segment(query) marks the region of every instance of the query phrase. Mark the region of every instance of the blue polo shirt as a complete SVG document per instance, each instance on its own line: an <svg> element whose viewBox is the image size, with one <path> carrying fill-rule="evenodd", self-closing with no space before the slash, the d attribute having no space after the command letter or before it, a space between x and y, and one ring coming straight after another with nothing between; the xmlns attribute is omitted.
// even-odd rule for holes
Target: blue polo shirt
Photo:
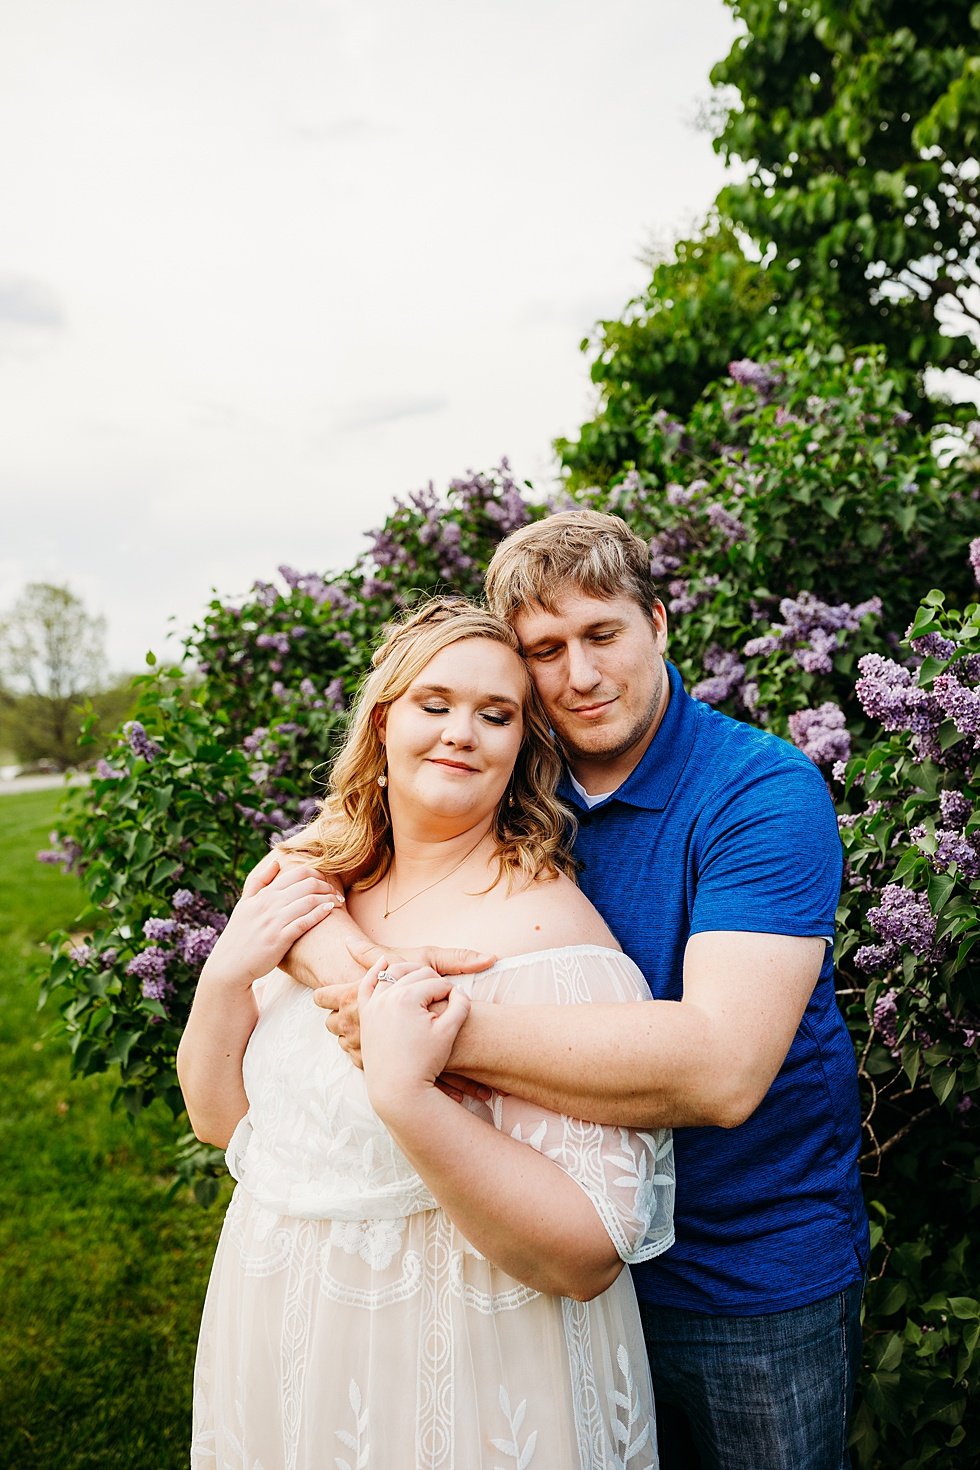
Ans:
<svg viewBox="0 0 980 1470"><path fill-rule="evenodd" d="M582 865L579 882L646 978L654 999L680 1000L685 946L690 935L713 931L741 931L798 936L832 937L841 877L841 849L833 806L818 768L796 748L689 697L675 668L669 664L670 698L664 718L640 764L607 801L589 810L566 776L561 791L581 822L574 853ZM868 1231L857 1163L860 1117L854 1049L833 993L832 947L829 943L821 974L788 1054L770 1090L752 1116L738 1128L697 1127L676 1130L676 1244L661 1257L633 1269L640 1299L712 1314L755 1315L805 1305L841 1290L861 1277L867 1259Z"/></svg>

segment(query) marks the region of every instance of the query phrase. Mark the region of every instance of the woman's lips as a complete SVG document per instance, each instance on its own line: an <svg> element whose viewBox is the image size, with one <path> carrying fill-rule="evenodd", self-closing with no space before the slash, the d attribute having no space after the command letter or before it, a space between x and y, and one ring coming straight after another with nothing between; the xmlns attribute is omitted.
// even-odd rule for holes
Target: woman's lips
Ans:
<svg viewBox="0 0 980 1470"><path fill-rule="evenodd" d="M433 759L429 762L450 770L474 774L476 773L476 768L467 765L463 763L449 761L447 760Z"/></svg>

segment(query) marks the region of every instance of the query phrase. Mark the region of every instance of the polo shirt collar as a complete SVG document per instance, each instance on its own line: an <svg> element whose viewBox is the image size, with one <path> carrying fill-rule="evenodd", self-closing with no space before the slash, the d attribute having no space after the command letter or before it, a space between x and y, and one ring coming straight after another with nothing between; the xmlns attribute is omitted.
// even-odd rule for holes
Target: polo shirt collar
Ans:
<svg viewBox="0 0 980 1470"><path fill-rule="evenodd" d="M664 810L668 804L692 750L696 734L699 714L703 707L686 692L680 674L671 663L666 662L671 695L663 718L649 746L637 766L608 800L647 810ZM559 794L578 810L589 810L573 787L566 770L560 783Z"/></svg>

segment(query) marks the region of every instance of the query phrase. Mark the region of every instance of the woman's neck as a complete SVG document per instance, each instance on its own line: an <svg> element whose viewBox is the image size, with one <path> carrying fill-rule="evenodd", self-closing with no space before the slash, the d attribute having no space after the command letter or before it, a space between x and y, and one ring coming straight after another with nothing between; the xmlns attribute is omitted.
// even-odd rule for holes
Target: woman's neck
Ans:
<svg viewBox="0 0 980 1470"><path fill-rule="evenodd" d="M492 826L492 818L487 818L477 824L459 829L449 827L441 832L412 823L393 821L393 837L394 855L390 872L407 887L416 882L437 880L456 866L462 867L464 861L471 854L475 855L489 837Z"/></svg>

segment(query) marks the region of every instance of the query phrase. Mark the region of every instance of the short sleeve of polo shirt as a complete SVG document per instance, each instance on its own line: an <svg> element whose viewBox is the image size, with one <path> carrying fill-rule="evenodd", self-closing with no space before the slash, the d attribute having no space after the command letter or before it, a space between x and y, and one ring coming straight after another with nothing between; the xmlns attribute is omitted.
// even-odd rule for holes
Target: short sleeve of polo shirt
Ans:
<svg viewBox="0 0 980 1470"><path fill-rule="evenodd" d="M734 931L766 933L805 937L832 938L842 875L842 852L834 808L821 774L807 758L771 737L765 761L758 758L728 774L715 788L712 800L702 811L695 836L696 879L690 932Z"/></svg>

